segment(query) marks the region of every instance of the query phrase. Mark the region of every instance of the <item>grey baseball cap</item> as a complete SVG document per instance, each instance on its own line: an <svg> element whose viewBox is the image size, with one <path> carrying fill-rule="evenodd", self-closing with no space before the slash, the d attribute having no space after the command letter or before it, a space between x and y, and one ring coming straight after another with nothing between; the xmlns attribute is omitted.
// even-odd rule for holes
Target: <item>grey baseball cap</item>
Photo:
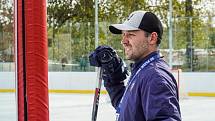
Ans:
<svg viewBox="0 0 215 121"><path fill-rule="evenodd" d="M111 33L116 34L122 34L122 30L143 30L150 33L155 32L158 34L158 38L161 39L162 39L163 29L161 21L158 18L155 14L151 12L144 11L138 10L140 11L135 11L131 13L125 22L121 24L113 24L109 26L109 29ZM157 43L160 44L160 43L161 42Z"/></svg>

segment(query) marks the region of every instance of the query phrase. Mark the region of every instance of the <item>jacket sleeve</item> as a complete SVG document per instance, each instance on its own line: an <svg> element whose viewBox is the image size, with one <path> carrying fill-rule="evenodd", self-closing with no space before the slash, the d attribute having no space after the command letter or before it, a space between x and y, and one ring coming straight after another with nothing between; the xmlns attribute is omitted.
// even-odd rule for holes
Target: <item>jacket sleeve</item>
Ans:
<svg viewBox="0 0 215 121"><path fill-rule="evenodd" d="M116 109L124 93L125 89L125 88L124 84L117 84L119 85L114 85L110 86L106 87L108 86L105 87L109 95L111 100L112 106Z"/></svg>
<svg viewBox="0 0 215 121"><path fill-rule="evenodd" d="M111 101L112 104L115 109L116 109L123 95L125 90L124 81L127 77L127 68L126 68L122 65L123 63L120 64L112 74L103 74L102 79L103 77L104 82L104 86L106 89L110 97Z"/></svg>
<svg viewBox="0 0 215 121"><path fill-rule="evenodd" d="M162 76L158 74L156 75L152 75L150 80L149 81L147 86L145 86L145 90L143 90L141 91L142 95L142 105L144 113L145 116L147 121L181 121L180 106L179 108L178 94L176 82L175 84L173 79L169 76Z"/></svg>

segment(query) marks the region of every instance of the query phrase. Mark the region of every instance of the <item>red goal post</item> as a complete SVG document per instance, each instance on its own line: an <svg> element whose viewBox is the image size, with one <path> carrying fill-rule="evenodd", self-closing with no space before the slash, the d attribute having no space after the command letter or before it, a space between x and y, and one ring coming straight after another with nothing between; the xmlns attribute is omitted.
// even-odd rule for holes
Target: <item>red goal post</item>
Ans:
<svg viewBox="0 0 215 121"><path fill-rule="evenodd" d="M16 121L49 121L49 107L48 84L48 62L47 27L47 8L45 0L14 0L14 33L16 60L15 59L16 67L16 91L17 113Z"/></svg>

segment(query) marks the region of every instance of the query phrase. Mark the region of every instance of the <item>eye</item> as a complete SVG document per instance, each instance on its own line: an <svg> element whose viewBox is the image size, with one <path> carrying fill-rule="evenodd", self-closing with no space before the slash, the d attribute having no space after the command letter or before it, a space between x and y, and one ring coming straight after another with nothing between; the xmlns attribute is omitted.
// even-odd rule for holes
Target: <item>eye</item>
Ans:
<svg viewBox="0 0 215 121"><path fill-rule="evenodd" d="M129 36L133 37L131 36L136 36L136 34L134 33L129 33Z"/></svg>
<svg viewBox="0 0 215 121"><path fill-rule="evenodd" d="M131 33L128 34L129 37L133 37L137 35L136 34L131 32Z"/></svg>
<svg viewBox="0 0 215 121"><path fill-rule="evenodd" d="M136 36L136 33L130 32L123 32L122 35L122 37L125 37L130 38Z"/></svg>
<svg viewBox="0 0 215 121"><path fill-rule="evenodd" d="M126 33L122 33L122 37L126 37Z"/></svg>

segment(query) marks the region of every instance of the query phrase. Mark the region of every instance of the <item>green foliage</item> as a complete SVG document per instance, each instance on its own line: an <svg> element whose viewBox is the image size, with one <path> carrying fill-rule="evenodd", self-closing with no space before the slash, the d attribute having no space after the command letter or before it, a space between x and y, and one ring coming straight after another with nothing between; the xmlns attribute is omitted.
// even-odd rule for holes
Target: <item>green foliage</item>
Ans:
<svg viewBox="0 0 215 121"><path fill-rule="evenodd" d="M215 48L215 32L213 30L209 36L210 43L209 44L209 48Z"/></svg>
<svg viewBox="0 0 215 121"><path fill-rule="evenodd" d="M3 61L12 62L13 60L14 53L12 53L14 47L14 43L13 38L14 38L13 33L13 16L14 18L13 11L12 0L0 0L0 61Z"/></svg>
<svg viewBox="0 0 215 121"><path fill-rule="evenodd" d="M83 55L88 55L95 47L95 26L94 22L95 18L94 1L92 0L70 0L71 4L68 4L68 0L60 0L62 1L57 3L53 2L48 4L48 12L49 34L49 38L53 38L53 45L50 50L51 54L53 50L57 52L54 53L57 54L58 47L56 43L65 43L66 41L70 42L61 46L63 49L59 51L60 56L51 55L51 58L59 60L63 55L67 55L72 62L77 60ZM121 43L121 35L114 35L109 32L108 27L111 23L119 23L123 22L132 11L136 10L140 10L151 11L158 15L162 22L164 26L164 30L163 39L160 48L167 49L169 45L168 44L168 28L169 30L168 20L169 0L103 0L99 2L99 41L99 45L109 45L116 49L121 57L124 53ZM191 34L192 43L195 48L206 48L208 45L204 43L210 39L210 43L214 43L213 31L207 28L212 28L208 24L208 20L203 18L204 12L202 8L196 6L200 4L202 0L194 0L196 1L188 0L182 1L177 0L173 0L173 49L185 49L189 43L190 39L189 37ZM69 37L62 37L66 34ZM191 2L192 3L192 7L189 6Z"/></svg>

